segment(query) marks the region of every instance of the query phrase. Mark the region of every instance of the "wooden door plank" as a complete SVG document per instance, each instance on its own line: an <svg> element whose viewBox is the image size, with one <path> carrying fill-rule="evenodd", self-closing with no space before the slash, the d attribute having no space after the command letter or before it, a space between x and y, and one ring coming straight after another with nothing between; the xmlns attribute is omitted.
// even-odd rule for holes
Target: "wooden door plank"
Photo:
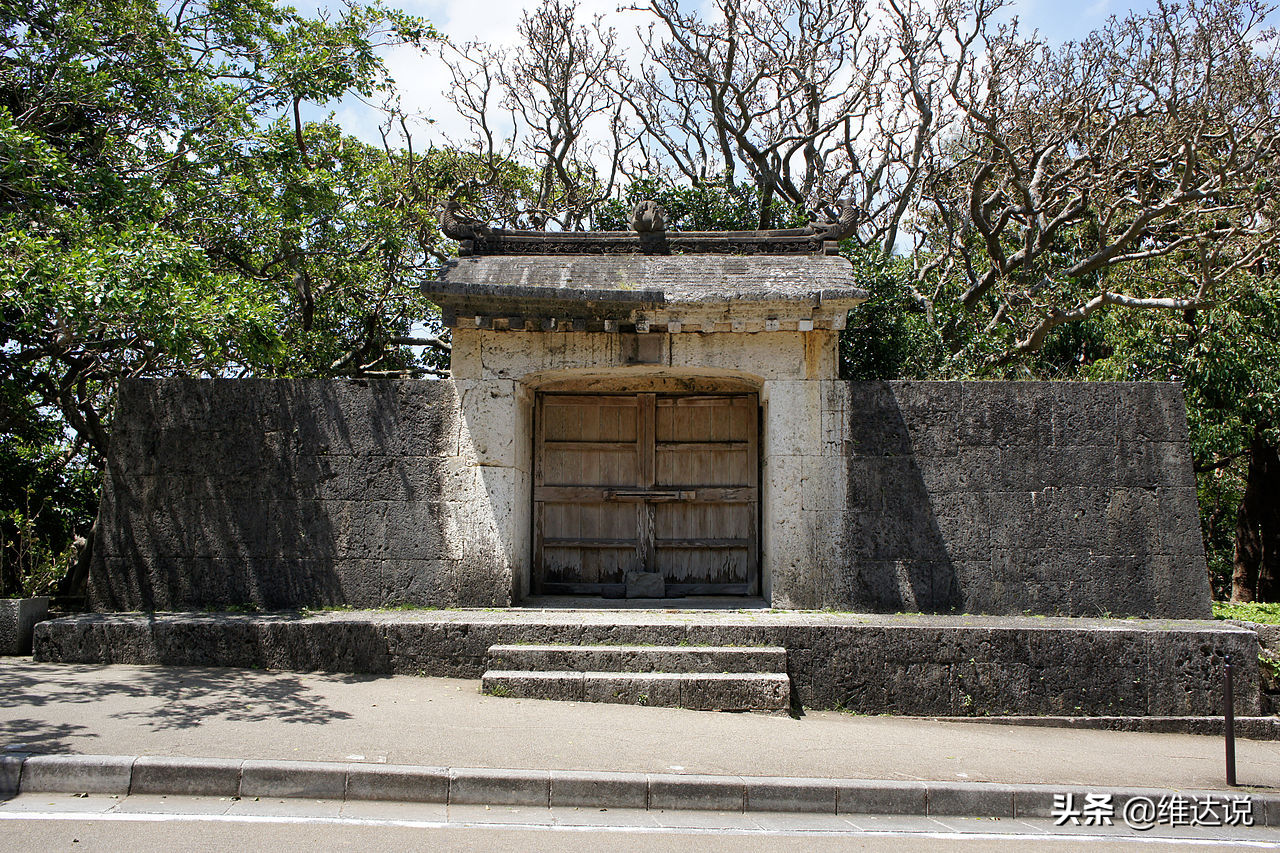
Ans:
<svg viewBox="0 0 1280 853"><path fill-rule="evenodd" d="M658 449L685 450L705 450L720 451L734 449L745 449L749 446L749 442L745 440L721 440L699 441L657 440Z"/></svg>
<svg viewBox="0 0 1280 853"><path fill-rule="evenodd" d="M636 445L638 454L639 486L643 488L653 488L655 481L655 411L656 394L650 393L637 394L639 408L638 413L638 433Z"/></svg>
<svg viewBox="0 0 1280 853"><path fill-rule="evenodd" d="M634 396L538 395L535 463L537 467L533 497L535 505L535 571L545 592L557 584L569 583L594 588L620 581L624 568L635 560L630 554L637 547L633 507L605 504L606 488L635 487L638 474L636 451L638 401ZM620 540L622 546L611 549L590 540Z"/></svg>
<svg viewBox="0 0 1280 853"><path fill-rule="evenodd" d="M538 502L563 503L598 503L603 501L607 490L601 487L565 486L537 486L534 491L534 500Z"/></svg>
<svg viewBox="0 0 1280 853"><path fill-rule="evenodd" d="M641 503L636 506L638 524L637 543L637 557L642 571L651 572L656 570L656 557L654 523L655 510L653 504Z"/></svg>
<svg viewBox="0 0 1280 853"><path fill-rule="evenodd" d="M742 594L758 588L758 402L755 395L700 395L659 397L655 392L630 395L539 395L535 409L534 545L535 587L545 594L558 590L608 595L625 593L623 577L628 568L663 571L672 594ZM634 493L634 502L608 499L613 492ZM655 492L653 500L645 499L645 491Z"/></svg>
<svg viewBox="0 0 1280 853"><path fill-rule="evenodd" d="M633 537L619 538L554 537L544 539L545 547L550 548L586 548L609 549L621 549L634 551L636 547L636 541Z"/></svg>
<svg viewBox="0 0 1280 853"><path fill-rule="evenodd" d="M754 518L758 511L758 461L754 454L758 407L754 395L708 395L690 398L674 398L664 406L657 435L656 455L659 486L694 492L693 501L663 505L655 523L659 560L672 588L732 584L747 588L757 574L758 528Z"/></svg>
<svg viewBox="0 0 1280 853"><path fill-rule="evenodd" d="M636 403L636 394L579 394L541 393L540 396L550 404L594 408L617 406L624 407L634 407Z"/></svg>
<svg viewBox="0 0 1280 853"><path fill-rule="evenodd" d="M759 428L761 420L761 412L757 401L752 397L752 404L745 414L746 437L748 442L747 456L748 460L748 484L754 494L752 498L753 508L748 517L750 548L748 554L747 595L759 595L760 583L760 538L759 521L762 509L759 504L759 477L760 471Z"/></svg>
<svg viewBox="0 0 1280 853"><path fill-rule="evenodd" d="M574 440L546 440L544 444L545 449L563 452L626 451L634 452L636 441L617 441L595 440L582 441Z"/></svg>
<svg viewBox="0 0 1280 853"><path fill-rule="evenodd" d="M656 548L690 549L699 548L723 549L728 548L746 548L750 542L750 538L744 537L742 538L696 538L674 539L659 539L655 541Z"/></svg>

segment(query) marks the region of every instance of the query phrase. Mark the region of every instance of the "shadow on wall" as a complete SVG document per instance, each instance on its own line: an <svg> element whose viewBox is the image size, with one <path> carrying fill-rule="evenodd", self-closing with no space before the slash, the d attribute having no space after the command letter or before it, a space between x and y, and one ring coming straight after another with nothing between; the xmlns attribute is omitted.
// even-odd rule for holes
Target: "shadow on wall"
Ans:
<svg viewBox="0 0 1280 853"><path fill-rule="evenodd" d="M847 464L848 500L844 537L849 558L847 584L852 607L884 612L949 612L963 609L965 603L955 566L938 522L932 496L916 456L919 446L949 444L954 449L954 429L950 436L933 415L953 416L947 409L958 403L958 388L939 387L934 394L895 394L895 388L886 382L851 382ZM912 407L910 420L902 407Z"/></svg>
<svg viewBox="0 0 1280 853"><path fill-rule="evenodd" d="M1209 597L1182 397L1179 386L1159 383L1027 382L900 382L848 382L850 407L848 444L847 589L855 606L891 611L957 611L998 615L1141 616L1208 618Z"/></svg>
<svg viewBox="0 0 1280 853"><path fill-rule="evenodd" d="M208 609L250 604L267 610L332 605L374 606L422 597L414 584L431 587L439 575L438 509L441 490L440 449L453 435L445 414L452 406L431 404L450 388L416 389L425 383L293 380L165 380L130 383L122 388L100 517L100 540L91 577L91 594L95 609L128 610Z"/></svg>

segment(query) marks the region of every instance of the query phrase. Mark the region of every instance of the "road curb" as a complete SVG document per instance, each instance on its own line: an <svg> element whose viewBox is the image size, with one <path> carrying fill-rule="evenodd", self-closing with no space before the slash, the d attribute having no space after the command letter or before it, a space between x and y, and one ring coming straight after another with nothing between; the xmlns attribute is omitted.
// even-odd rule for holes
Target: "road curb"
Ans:
<svg viewBox="0 0 1280 853"><path fill-rule="evenodd" d="M1118 820L1125 803L1140 796L1158 804L1163 797L1189 799L1251 797L1254 825L1280 826L1280 795L1233 790L1198 790L1093 786L814 778L443 767L336 762L93 755L0 755L0 798L31 792L54 793L151 794L392 801L544 807L553 806L678 810L904 815L1000 818L1053 816L1055 798L1069 794L1080 804L1090 795L1109 797Z"/></svg>

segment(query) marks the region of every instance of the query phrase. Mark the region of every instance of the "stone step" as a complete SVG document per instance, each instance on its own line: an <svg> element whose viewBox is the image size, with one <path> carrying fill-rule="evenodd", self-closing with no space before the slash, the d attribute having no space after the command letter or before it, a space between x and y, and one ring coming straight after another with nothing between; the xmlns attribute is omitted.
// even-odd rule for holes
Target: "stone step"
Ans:
<svg viewBox="0 0 1280 853"><path fill-rule="evenodd" d="M711 673L584 671L489 670L482 677L482 691L490 695L523 698L610 703L725 711L784 710L790 708L790 679L785 673Z"/></svg>
<svg viewBox="0 0 1280 853"><path fill-rule="evenodd" d="M493 645L488 650L488 669L505 670L652 673L777 673L786 671L786 650L781 647L691 646L585 645L550 645Z"/></svg>

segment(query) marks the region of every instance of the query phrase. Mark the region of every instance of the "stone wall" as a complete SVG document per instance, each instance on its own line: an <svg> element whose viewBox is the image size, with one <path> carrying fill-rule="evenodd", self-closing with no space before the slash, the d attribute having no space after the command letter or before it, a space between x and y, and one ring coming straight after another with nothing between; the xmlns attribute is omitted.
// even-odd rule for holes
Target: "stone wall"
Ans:
<svg viewBox="0 0 1280 853"><path fill-rule="evenodd" d="M842 470L828 473L844 478L847 495L843 509L820 512L813 524L840 534L841 552L828 555L816 573L816 605L858 610L1133 616L1208 618L1210 599L1181 389L1169 383L845 382L824 406L831 413L843 406Z"/></svg>
<svg viewBox="0 0 1280 853"><path fill-rule="evenodd" d="M457 388L450 382L210 380L128 381L121 386L103 492L90 584L91 603L99 610L176 610L251 605L266 609L339 604L368 607L398 604L491 606L508 604L512 596L510 543L503 540L491 495L500 495L507 469L481 467Z"/></svg>
<svg viewBox="0 0 1280 853"><path fill-rule="evenodd" d="M763 591L774 607L837 610L1186 617L1209 616L1209 595L1180 389L1170 384L848 382L807 378L803 360L789 368L800 375L760 382L763 411L761 552ZM529 580L532 389L519 379L487 376L453 381L365 381L171 380L130 382L121 387L91 575L91 601L100 610L205 609L247 604L267 609L322 605L504 606L521 599Z"/></svg>
<svg viewBox="0 0 1280 853"><path fill-rule="evenodd" d="M781 646L787 649L787 667L798 703L809 709L841 709L862 713L977 716L994 715L1168 716L1221 714L1221 672L1228 654L1235 664L1235 712L1242 716L1260 713L1256 634L1223 622L1070 619L1013 617L839 614L751 611L591 611L515 609L503 611L456 611L296 614L86 615L51 620L37 625L34 655L39 662L153 664L404 674L475 679L486 670L490 645L520 643Z"/></svg>

